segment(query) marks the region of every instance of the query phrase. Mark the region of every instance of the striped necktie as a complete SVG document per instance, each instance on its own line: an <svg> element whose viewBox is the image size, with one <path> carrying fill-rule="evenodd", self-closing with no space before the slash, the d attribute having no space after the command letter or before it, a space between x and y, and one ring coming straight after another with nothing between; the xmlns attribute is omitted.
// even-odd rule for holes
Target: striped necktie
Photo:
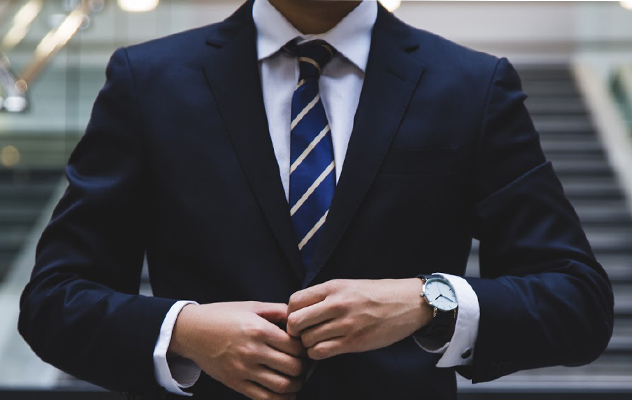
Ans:
<svg viewBox="0 0 632 400"><path fill-rule="evenodd" d="M293 40L283 48L298 58L300 71L299 81L293 96L291 110L291 155L289 200L291 216L305 269L310 267L316 246L332 200L336 183L335 178L335 166L330 128L319 92L319 78L321 71L334 55L334 49L324 41L317 40L298 45Z"/></svg>

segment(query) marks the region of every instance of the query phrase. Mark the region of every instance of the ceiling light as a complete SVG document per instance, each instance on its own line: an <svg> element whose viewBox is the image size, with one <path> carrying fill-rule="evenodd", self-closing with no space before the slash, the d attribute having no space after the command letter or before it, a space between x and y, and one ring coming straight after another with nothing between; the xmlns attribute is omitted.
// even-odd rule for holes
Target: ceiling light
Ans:
<svg viewBox="0 0 632 400"><path fill-rule="evenodd" d="M57 51L67 43L74 35L84 22L86 15L81 9L77 9L67 16L65 20L60 24L58 28L49 32L42 40L36 49L35 53L37 57L44 58Z"/></svg>
<svg viewBox="0 0 632 400"><path fill-rule="evenodd" d="M621 0L620 3L623 8L630 10L632 10L632 0Z"/></svg>
<svg viewBox="0 0 632 400"><path fill-rule="evenodd" d="M397 9L398 9L401 4L401 0L379 0L382 5L389 11L391 12L396 10Z"/></svg>
<svg viewBox="0 0 632 400"><path fill-rule="evenodd" d="M24 38L28 32L32 23L42 10L43 5L41 0L32 0L28 2L15 14L12 26L5 36L2 42L2 47L6 52L18 45Z"/></svg>
<svg viewBox="0 0 632 400"><path fill-rule="evenodd" d="M119 7L125 11L134 12L146 12L154 10L159 4L159 0L117 0Z"/></svg>
<svg viewBox="0 0 632 400"><path fill-rule="evenodd" d="M22 113L26 111L28 106L28 102L27 99L21 96L11 96L4 99L3 104L4 109L8 112L13 113Z"/></svg>
<svg viewBox="0 0 632 400"><path fill-rule="evenodd" d="M10 168L16 166L20 161L21 156L19 151L16 147L12 146L6 146L0 150L0 163L4 166Z"/></svg>

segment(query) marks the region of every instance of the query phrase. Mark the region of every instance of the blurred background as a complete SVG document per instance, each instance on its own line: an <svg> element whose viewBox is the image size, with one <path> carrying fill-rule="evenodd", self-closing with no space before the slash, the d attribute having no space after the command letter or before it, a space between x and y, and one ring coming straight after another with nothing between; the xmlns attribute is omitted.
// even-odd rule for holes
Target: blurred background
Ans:
<svg viewBox="0 0 632 400"><path fill-rule="evenodd" d="M383 4L411 25L439 34L470 47L509 58L520 71L528 98L527 104L541 135L542 143L581 219L598 258L608 272L614 285L616 318L614 336L604 355L591 365L580 367L557 367L518 373L487 384L474 385L459 379L459 399L632 399L632 1L578 2L475 2L431 2L383 0ZM66 184L63 174L64 163L85 129L93 102L105 80L104 69L111 53L117 48L221 20L237 8L241 0L0 0L0 399L103 399L120 398L60 372L37 358L19 336L16 329L19 297L32 268L36 242ZM470 276L478 273L475 243L468 270ZM150 294L146 278L142 291Z"/></svg>

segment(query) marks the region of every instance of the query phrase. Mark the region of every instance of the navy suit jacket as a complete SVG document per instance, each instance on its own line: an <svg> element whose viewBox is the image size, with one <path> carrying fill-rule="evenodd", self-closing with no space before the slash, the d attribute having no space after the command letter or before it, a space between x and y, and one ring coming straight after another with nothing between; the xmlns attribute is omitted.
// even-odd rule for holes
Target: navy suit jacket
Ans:
<svg viewBox="0 0 632 400"><path fill-rule="evenodd" d="M590 362L604 350L612 331L613 299L607 275L595 260L579 222L539 144L539 138L526 109L518 75L506 60L475 52L424 31L407 26L381 7L374 30L364 85L346 158L312 268L303 270L266 121L256 54L256 34L249 1L224 22L117 51L108 65L106 85L97 98L87 131L70 158L67 170L69 185L39 243L35 269L21 300L20 332L42 359L78 377L110 389L157 398L162 393L155 382L152 354L164 316L177 299L192 299L201 303L251 300L285 303L299 289L333 279L407 278L436 271L464 275L473 237L480 240L480 278L467 278L478 296L481 311L479 332L472 366L458 370L475 382L488 381L521 369ZM426 353L409 338L380 350L334 357L319 364L321 399L455 399L455 371L434 367L441 355ZM191 391L211 399L240 399L244 398L204 374ZM146 252L154 298L138 295L140 274Z"/></svg>

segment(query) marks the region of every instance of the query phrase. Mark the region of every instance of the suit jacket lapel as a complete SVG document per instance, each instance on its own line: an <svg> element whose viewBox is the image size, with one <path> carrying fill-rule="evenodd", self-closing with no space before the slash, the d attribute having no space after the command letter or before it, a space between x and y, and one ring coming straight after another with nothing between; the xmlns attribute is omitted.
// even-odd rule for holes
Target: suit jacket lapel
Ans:
<svg viewBox="0 0 632 400"><path fill-rule="evenodd" d="M209 54L205 57L204 68L208 82L216 99L235 150L255 195L270 225L298 278L302 279L304 272L290 218L290 213L281 182L279 170L271 140L263 101L256 49L256 32L252 18L252 1L249 1L224 22L214 26L207 41Z"/></svg>
<svg viewBox="0 0 632 400"><path fill-rule="evenodd" d="M372 183L398 129L412 95L422 75L423 67L414 54L418 46L407 37L411 30L380 6L378 17L373 32L370 55L363 88L343 168L317 250L314 258L314 262L303 280L303 286L307 287L326 263L339 243Z"/></svg>

